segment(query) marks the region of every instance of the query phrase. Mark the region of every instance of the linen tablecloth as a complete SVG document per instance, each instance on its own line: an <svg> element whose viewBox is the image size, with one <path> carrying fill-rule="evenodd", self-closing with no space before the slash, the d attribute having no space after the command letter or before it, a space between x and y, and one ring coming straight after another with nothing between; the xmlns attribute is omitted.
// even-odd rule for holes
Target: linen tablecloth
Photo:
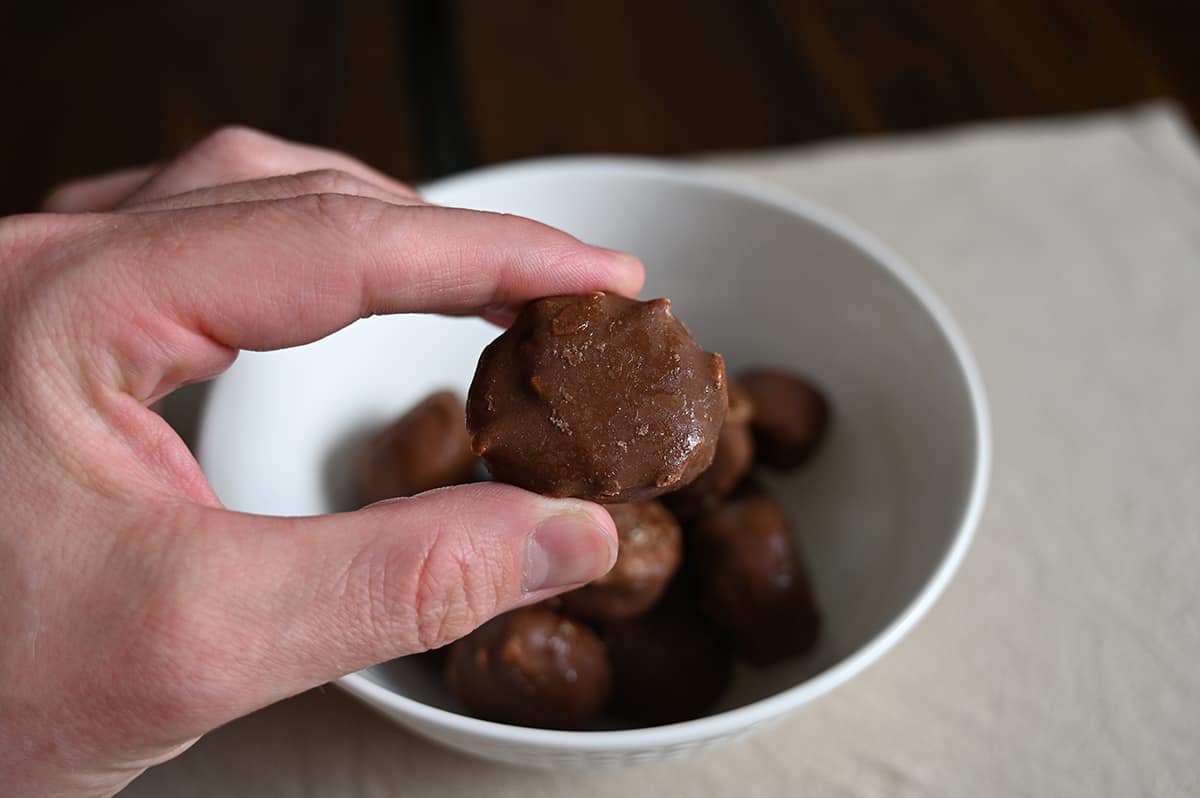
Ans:
<svg viewBox="0 0 1200 798"><path fill-rule="evenodd" d="M855 219L908 259L952 310L976 353L991 401L996 452L990 498L976 540L958 576L927 618L887 657L846 686L750 740L692 761L606 773L526 771L470 759L431 745L391 725L331 687L301 695L214 732L181 757L135 780L123 796L320 796L327 798L430 795L496 798L554 796L999 796L1200 795L1200 203L1200 156L1188 126L1172 106L1157 104L1086 117L1012 123L769 152L710 156L706 161L786 187Z"/></svg>

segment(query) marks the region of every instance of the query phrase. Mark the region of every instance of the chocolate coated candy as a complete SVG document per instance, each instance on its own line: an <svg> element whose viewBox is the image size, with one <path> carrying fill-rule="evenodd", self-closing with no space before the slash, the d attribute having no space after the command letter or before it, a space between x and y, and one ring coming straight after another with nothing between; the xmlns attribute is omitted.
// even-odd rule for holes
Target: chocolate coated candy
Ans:
<svg viewBox="0 0 1200 798"><path fill-rule="evenodd" d="M563 605L569 613L595 621L613 620L630 617L646 611L655 604L678 569L682 558L681 530L675 518L657 500L628 504L607 505L618 532L619 548L617 560L609 573L582 587L562 595Z"/></svg>
<svg viewBox="0 0 1200 798"><path fill-rule="evenodd" d="M446 672L447 685L471 714L486 720L540 728L579 729L588 725L601 711L611 692L612 676L604 645L591 630L579 623L544 607L532 606L510 612L492 620L451 646Z"/></svg>
<svg viewBox="0 0 1200 798"><path fill-rule="evenodd" d="M684 721L706 714L730 682L732 659L728 647L685 601L669 597L646 615L606 625L604 635L614 673L614 695L611 709L614 715L641 724L654 725Z"/></svg>
<svg viewBox="0 0 1200 798"><path fill-rule="evenodd" d="M690 482L710 465L728 405L722 357L702 351L684 325L671 314L668 299L642 302L600 292L585 295L542 298L527 305L510 328L484 349L469 393L467 415L475 451L482 456L496 479L551 496L571 496L609 503L643 501L674 490Z"/></svg>
<svg viewBox="0 0 1200 798"><path fill-rule="evenodd" d="M388 498L413 495L428 490L471 481L478 460L471 449L462 400L453 392L443 391L430 395L389 426L370 438L358 452L353 465L353 477L358 498L365 504Z"/></svg>
<svg viewBox="0 0 1200 798"><path fill-rule="evenodd" d="M698 583L699 605L716 626L730 634L739 653L752 664L764 666L807 651L814 645L821 623L804 565L794 544L786 518L774 500L754 487L734 495L699 519L689 536Z"/></svg>
<svg viewBox="0 0 1200 798"><path fill-rule="evenodd" d="M747 391L736 381L729 381L729 410L720 434L712 464L691 483L664 498L669 507L682 518L690 518L712 506L735 489L749 472L754 460L754 443L750 423L755 409Z"/></svg>
<svg viewBox="0 0 1200 798"><path fill-rule="evenodd" d="M804 462L820 442L828 424L830 415L828 403L819 391L807 380L797 375L770 369L758 369L743 374L739 380L751 396L755 409L752 426L757 447L757 457L763 463L778 468L793 468Z"/></svg>

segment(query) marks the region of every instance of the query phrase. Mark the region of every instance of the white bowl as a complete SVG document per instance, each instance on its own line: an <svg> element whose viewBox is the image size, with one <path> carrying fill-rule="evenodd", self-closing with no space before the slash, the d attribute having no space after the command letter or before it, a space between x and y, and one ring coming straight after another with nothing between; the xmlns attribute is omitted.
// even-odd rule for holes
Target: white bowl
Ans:
<svg viewBox="0 0 1200 798"><path fill-rule="evenodd" d="M611 766L679 757L730 741L814 700L868 667L910 630L945 587L967 547L982 507L991 455L983 389L962 337L941 304L897 257L855 226L792 196L691 165L622 158L568 158L532 161L470 172L426 186L426 196L435 203L521 214L564 229L587 241L636 253L647 266L646 296L670 296L675 311L707 349L724 353L731 371L764 363L805 372L828 391L836 417L830 436L813 465L770 482L788 511L812 572L826 623L820 645L809 657L763 670L740 669L729 694L713 714L693 721L651 728L574 732L533 729L481 721L460 713L435 676L403 659L341 678L341 687L415 732L473 754L513 763L542 766ZM343 508L339 446L357 431L385 420L437 387L452 386L466 392L479 352L498 332L482 321L425 316L395 316L365 320L315 344L276 353L245 353L213 387L199 437L201 462L219 497L233 509L274 514L312 514Z"/></svg>

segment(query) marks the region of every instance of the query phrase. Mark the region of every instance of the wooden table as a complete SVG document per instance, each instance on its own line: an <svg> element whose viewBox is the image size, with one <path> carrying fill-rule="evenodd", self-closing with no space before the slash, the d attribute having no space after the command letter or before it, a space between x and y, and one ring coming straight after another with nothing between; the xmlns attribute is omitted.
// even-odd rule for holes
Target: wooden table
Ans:
<svg viewBox="0 0 1200 798"><path fill-rule="evenodd" d="M346 149L396 175L417 179L513 158L567 152L679 153L700 150L775 146L853 134L912 129L981 119L1078 111L1159 96L1177 97L1197 118L1200 99L1200 4L1178 0L1020 0L984 2L949 0L744 0L446 0L354 0L331 2L188 0L167 3L144 0L117 8L95 3L27 3L7 13L1 59L7 79L5 123L0 125L2 213L33 210L48 187L71 176L167 157L218 125L237 121L298 139Z"/></svg>

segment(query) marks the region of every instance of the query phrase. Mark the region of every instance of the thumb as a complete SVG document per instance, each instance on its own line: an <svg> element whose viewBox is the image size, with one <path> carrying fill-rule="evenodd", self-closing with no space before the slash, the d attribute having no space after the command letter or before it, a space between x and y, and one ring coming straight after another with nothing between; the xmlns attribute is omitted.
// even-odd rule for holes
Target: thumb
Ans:
<svg viewBox="0 0 1200 798"><path fill-rule="evenodd" d="M584 501L546 498L506 485L492 483L447 488L404 499L388 500L353 513L307 518L272 518L197 507L202 533L187 535L186 571L175 580L172 595L174 644L163 653L169 673L190 685L187 697L197 734L234 717L368 665L443 645L462 636L494 615L583 584L607 572L616 558L617 536L610 515L601 507Z"/></svg>

